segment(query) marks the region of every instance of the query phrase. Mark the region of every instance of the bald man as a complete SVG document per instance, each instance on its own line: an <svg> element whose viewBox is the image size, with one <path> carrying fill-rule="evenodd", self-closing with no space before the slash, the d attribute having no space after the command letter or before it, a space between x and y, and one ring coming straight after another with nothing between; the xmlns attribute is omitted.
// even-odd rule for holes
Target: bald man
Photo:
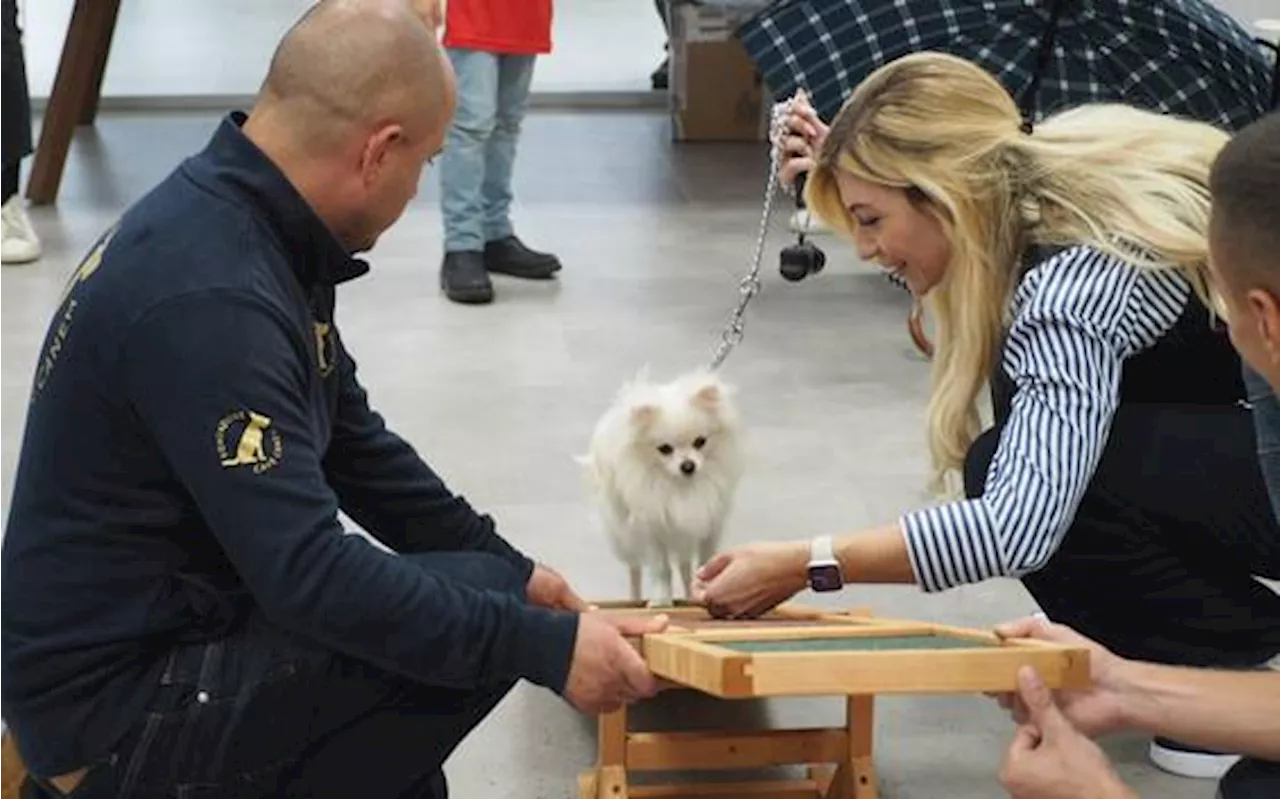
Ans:
<svg viewBox="0 0 1280 799"><path fill-rule="evenodd" d="M440 150L453 106L452 76L429 30L403 0L327 0L303 17L281 42L252 113L228 115L203 151L188 159L105 233L75 270L53 318L36 371L3 550L3 717L30 772L27 796L119 797L225 796L445 797L442 764L460 741L522 679L560 694L584 713L606 710L656 691L654 680L623 634L660 629L663 622L621 628L588 611L562 578L506 543L490 520L456 495L371 407L334 320L335 287L369 269L355 254L370 249L415 194L424 166ZM386 547L343 533L341 509Z"/></svg>

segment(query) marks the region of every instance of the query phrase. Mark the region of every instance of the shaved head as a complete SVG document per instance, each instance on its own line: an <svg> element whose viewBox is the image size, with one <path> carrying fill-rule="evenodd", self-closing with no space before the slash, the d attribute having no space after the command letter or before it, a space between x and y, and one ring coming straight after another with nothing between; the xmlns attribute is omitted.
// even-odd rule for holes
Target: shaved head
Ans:
<svg viewBox="0 0 1280 799"><path fill-rule="evenodd" d="M1209 231L1209 266L1227 317L1231 337L1244 360L1280 394L1280 112L1273 112L1236 133L1215 159L1209 183L1213 203Z"/></svg>
<svg viewBox="0 0 1280 799"><path fill-rule="evenodd" d="M321 0L304 14L286 34L274 53L254 113L284 119L311 145L327 146L387 122L396 122L421 135L421 128L441 125L450 108L448 67L435 37L408 0Z"/></svg>
<svg viewBox="0 0 1280 799"><path fill-rule="evenodd" d="M432 30L408 0L320 0L286 33L274 54L256 103L242 126L244 134L272 161L340 240L352 252L370 249L383 231L396 222L417 192L423 171L443 146L456 101L453 71Z"/></svg>

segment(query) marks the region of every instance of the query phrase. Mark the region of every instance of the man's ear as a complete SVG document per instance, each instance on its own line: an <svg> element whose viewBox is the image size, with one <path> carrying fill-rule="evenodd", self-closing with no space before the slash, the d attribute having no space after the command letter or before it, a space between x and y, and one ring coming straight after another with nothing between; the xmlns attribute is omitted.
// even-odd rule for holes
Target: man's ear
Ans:
<svg viewBox="0 0 1280 799"><path fill-rule="evenodd" d="M376 129L366 140L361 156L361 172L367 184L379 178L387 169L391 168L390 157L393 151L403 138L404 130L400 124L387 124Z"/></svg>
<svg viewBox="0 0 1280 799"><path fill-rule="evenodd" d="M1248 291L1247 300L1253 316L1253 322L1257 328L1259 339L1273 362L1280 363L1280 301L1270 290L1258 288Z"/></svg>

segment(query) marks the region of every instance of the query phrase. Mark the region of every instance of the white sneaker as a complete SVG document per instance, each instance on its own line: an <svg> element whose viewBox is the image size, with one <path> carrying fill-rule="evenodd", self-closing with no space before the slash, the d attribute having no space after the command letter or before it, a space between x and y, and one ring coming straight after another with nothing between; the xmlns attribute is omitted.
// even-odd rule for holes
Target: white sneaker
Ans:
<svg viewBox="0 0 1280 799"><path fill-rule="evenodd" d="M1150 743L1149 756L1154 765L1169 773L1188 778L1220 780L1225 773L1241 759L1239 755L1207 751L1165 738L1157 737Z"/></svg>
<svg viewBox="0 0 1280 799"><path fill-rule="evenodd" d="M0 207L0 261L6 264L15 263L26 263L37 260L42 255L42 245L32 226L20 195L16 193Z"/></svg>
<svg viewBox="0 0 1280 799"><path fill-rule="evenodd" d="M1149 756L1153 764L1167 772L1184 777L1219 780L1242 758L1237 754L1214 752L1162 737L1154 737L1149 748ZM1280 671L1280 654L1255 668L1259 670L1273 670Z"/></svg>

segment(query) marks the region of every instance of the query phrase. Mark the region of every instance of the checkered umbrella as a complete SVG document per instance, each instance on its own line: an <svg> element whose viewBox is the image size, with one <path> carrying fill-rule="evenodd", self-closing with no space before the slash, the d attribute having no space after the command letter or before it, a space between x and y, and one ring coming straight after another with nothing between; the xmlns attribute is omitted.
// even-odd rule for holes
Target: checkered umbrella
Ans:
<svg viewBox="0 0 1280 799"><path fill-rule="evenodd" d="M1228 15L1204 0L780 0L745 22L736 33L772 92L781 100L804 88L820 117L830 120L857 84L876 68L908 53L930 50L949 52L981 65L1003 82L1031 122L1060 108L1090 101L1113 101L1185 116L1236 130L1265 113L1272 104L1271 68L1261 45Z"/></svg>

